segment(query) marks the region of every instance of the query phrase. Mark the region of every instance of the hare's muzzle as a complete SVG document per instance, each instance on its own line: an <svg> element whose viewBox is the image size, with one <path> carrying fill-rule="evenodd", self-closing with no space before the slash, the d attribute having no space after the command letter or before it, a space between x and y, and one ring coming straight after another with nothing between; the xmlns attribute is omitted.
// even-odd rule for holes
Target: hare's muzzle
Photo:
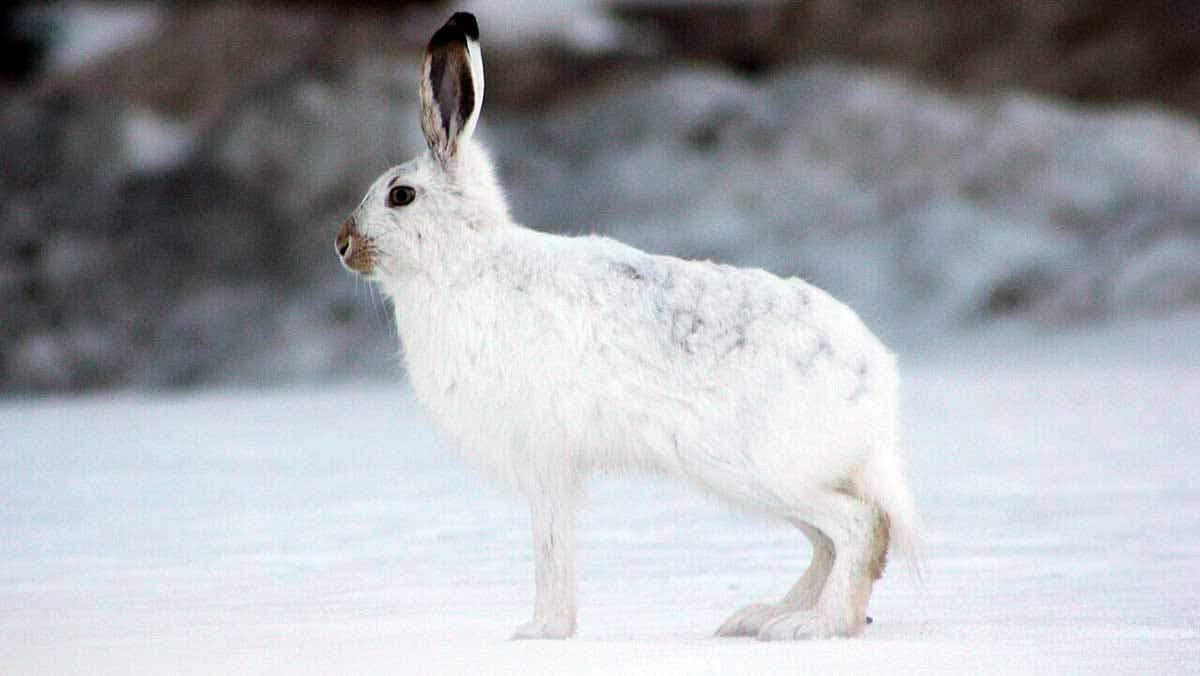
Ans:
<svg viewBox="0 0 1200 676"><path fill-rule="evenodd" d="M372 269L372 263L371 248L367 239L359 234L355 228L355 220L352 215L341 226L335 239L335 249L343 265L349 270L364 274L370 273Z"/></svg>

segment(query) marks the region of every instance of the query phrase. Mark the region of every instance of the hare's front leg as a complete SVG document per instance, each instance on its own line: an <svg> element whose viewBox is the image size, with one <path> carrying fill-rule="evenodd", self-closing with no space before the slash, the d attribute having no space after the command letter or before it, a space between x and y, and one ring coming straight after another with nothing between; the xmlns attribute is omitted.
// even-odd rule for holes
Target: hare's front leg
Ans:
<svg viewBox="0 0 1200 676"><path fill-rule="evenodd" d="M576 490L569 488L548 487L542 484L536 490L528 491L531 505L535 568L536 597L533 619L517 629L513 639L564 638L573 635L576 625L574 559L575 508L577 501Z"/></svg>

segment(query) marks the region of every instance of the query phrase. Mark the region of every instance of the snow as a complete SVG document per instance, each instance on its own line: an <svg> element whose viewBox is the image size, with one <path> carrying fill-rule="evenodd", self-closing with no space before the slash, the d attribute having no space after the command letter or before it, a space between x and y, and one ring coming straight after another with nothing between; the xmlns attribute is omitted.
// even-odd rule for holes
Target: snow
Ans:
<svg viewBox="0 0 1200 676"><path fill-rule="evenodd" d="M532 571L527 518L520 501L490 486L443 446L403 385L354 384L281 390L235 390L15 400L0 403L0 667L3 673L273 672L734 674L784 672L1195 673L1200 667L1200 364L1193 353L1200 317L1195 314L1050 335L1015 323L969 343L947 343L904 365L906 436L913 487L927 527L922 584L895 560L871 602L872 624L863 639L787 644L710 637L727 614L746 603L782 594L800 572L807 552L802 536L786 527L736 514L678 484L642 477L599 478L591 487L580 531L580 635L566 642L513 642L506 639L531 609Z"/></svg>
<svg viewBox="0 0 1200 676"><path fill-rule="evenodd" d="M123 119L124 148L130 164L136 171L143 172L161 171L176 167L186 160L197 137L196 131L187 125L145 109L135 109L128 112Z"/></svg>
<svg viewBox="0 0 1200 676"><path fill-rule="evenodd" d="M607 14L603 3L593 0L559 0L555 2L513 3L502 0L469 0L459 9L475 14L480 24L486 27L487 40L508 45L531 44L539 41L564 44L583 51L603 51L617 47L621 37L621 28Z"/></svg>
<svg viewBox="0 0 1200 676"><path fill-rule="evenodd" d="M57 26L57 33L50 57L52 67L58 70L67 70L95 61L148 35L159 28L164 21L164 8L148 2L125 2L117 4L75 0L67 2L55 2L41 8Z"/></svg>

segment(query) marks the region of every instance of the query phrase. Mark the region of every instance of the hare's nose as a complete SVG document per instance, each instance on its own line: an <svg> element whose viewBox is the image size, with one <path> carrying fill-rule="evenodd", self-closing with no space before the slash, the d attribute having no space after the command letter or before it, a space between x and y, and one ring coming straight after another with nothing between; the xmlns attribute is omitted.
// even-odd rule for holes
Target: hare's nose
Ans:
<svg viewBox="0 0 1200 676"><path fill-rule="evenodd" d="M354 229L354 219L350 216L342 225L337 234L335 241L335 247L339 256L344 258L349 251L351 246L353 227Z"/></svg>

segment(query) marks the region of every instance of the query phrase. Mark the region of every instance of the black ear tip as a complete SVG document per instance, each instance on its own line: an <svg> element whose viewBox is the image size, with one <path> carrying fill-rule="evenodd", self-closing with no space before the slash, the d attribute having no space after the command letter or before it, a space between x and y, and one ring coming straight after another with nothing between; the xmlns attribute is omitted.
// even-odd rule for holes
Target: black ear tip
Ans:
<svg viewBox="0 0 1200 676"><path fill-rule="evenodd" d="M454 14L444 25L435 32L430 42L430 47L436 47L455 42L466 45L467 40L479 41L479 35L478 24L473 14L465 12L459 12Z"/></svg>
<svg viewBox="0 0 1200 676"><path fill-rule="evenodd" d="M456 12L448 21L446 27L455 27L461 30L469 38L478 42L479 36L479 30L477 20L473 14L466 12Z"/></svg>

